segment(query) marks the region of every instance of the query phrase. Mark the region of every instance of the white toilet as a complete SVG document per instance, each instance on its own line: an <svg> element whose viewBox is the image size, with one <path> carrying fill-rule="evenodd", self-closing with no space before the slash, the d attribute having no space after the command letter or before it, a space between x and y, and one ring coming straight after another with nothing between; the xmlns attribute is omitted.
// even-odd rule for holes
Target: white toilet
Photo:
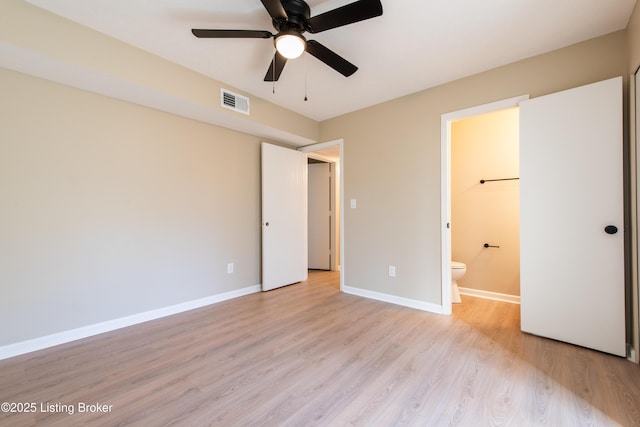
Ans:
<svg viewBox="0 0 640 427"><path fill-rule="evenodd" d="M451 274L452 290L451 297L452 303L461 303L461 298L458 287L457 281L463 277L466 272L466 265L460 262L452 261L451 264Z"/></svg>

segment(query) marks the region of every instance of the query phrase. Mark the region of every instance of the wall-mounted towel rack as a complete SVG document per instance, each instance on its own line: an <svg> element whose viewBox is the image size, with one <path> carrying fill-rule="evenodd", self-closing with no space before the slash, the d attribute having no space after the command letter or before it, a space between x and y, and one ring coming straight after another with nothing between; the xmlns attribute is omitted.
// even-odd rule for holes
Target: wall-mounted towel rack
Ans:
<svg viewBox="0 0 640 427"><path fill-rule="evenodd" d="M485 179L480 180L480 184L484 184L486 182L502 181L513 180L519 180L519 177L515 177L513 178L495 179L489 179L485 180Z"/></svg>
<svg viewBox="0 0 640 427"><path fill-rule="evenodd" d="M485 247L483 248L500 248L500 246L490 245L487 243L486 242L483 246Z"/></svg>

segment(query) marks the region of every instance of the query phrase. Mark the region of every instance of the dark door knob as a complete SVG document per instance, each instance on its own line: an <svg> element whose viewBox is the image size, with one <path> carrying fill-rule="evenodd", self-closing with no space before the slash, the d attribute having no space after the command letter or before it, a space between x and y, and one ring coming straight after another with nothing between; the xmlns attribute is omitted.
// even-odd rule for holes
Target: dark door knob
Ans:
<svg viewBox="0 0 640 427"><path fill-rule="evenodd" d="M618 232L618 228L616 226L612 225L609 225L605 227L604 230L607 234L615 234Z"/></svg>

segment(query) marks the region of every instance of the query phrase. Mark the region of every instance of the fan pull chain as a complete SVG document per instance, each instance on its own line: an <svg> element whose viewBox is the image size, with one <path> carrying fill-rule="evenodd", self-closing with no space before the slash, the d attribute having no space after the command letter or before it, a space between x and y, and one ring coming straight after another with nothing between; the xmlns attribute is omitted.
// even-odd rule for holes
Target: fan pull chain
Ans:
<svg viewBox="0 0 640 427"><path fill-rule="evenodd" d="M305 87L305 93L304 100L305 102L308 101L307 92L307 56L305 53L304 57L305 71L305 81L304 79Z"/></svg>
<svg viewBox="0 0 640 427"><path fill-rule="evenodd" d="M272 81L273 85L272 89L272 93L275 94L275 64L276 56L275 54L272 60L272 66L273 76Z"/></svg>

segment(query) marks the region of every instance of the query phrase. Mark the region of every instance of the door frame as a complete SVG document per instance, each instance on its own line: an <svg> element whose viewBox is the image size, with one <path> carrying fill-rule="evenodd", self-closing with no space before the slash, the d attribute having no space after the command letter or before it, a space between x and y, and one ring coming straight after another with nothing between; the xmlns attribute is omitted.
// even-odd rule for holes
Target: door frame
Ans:
<svg viewBox="0 0 640 427"><path fill-rule="evenodd" d="M339 147L339 155L340 157L335 172L337 175L339 183L339 214L337 219L339 223L339 228L340 278L340 291L344 292L344 275L345 269L344 248L345 234L344 211L344 140L340 138L335 140L303 146L298 148L299 151L309 154L313 152L335 147Z"/></svg>
<svg viewBox="0 0 640 427"><path fill-rule="evenodd" d="M631 338L628 359L636 364L640 363L640 310L640 289L639 276L640 256L638 231L640 227L638 213L640 209L640 199L639 195L640 183L640 157L638 153L640 149L640 67L637 67L629 79L630 92L629 113L630 122L629 165L629 196L630 218L629 225L631 229L629 233L630 239L630 254L631 318L630 324Z"/></svg>
<svg viewBox="0 0 640 427"><path fill-rule="evenodd" d="M441 115L441 310L442 314L450 315L452 311L451 290L451 230L450 226L451 220L451 125L453 121L459 120L483 114L518 106L520 102L529 99L529 95L527 94L447 113Z"/></svg>

